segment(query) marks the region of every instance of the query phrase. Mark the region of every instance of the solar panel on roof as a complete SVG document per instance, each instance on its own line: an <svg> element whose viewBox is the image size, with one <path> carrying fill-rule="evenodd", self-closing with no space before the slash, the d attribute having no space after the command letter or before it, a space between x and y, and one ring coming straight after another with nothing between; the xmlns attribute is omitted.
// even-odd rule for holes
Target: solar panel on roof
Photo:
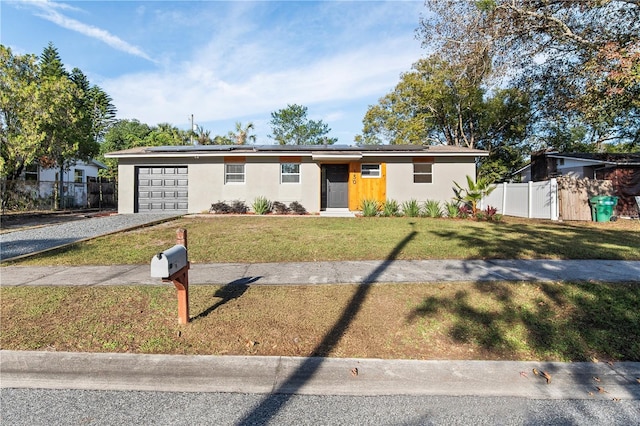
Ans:
<svg viewBox="0 0 640 426"><path fill-rule="evenodd" d="M362 146L344 145L187 145L185 146L166 146L148 147L145 151L154 153L167 152L174 153L183 152L187 153L204 152L241 151L267 152L272 151L305 152L332 151L339 151L376 152L411 151L423 151L428 149L428 146L416 145L366 145Z"/></svg>

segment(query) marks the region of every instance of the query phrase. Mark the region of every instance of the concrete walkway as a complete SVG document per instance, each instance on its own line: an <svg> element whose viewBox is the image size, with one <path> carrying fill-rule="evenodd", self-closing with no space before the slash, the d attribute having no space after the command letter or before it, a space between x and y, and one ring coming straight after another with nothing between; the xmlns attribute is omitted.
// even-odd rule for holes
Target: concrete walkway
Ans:
<svg viewBox="0 0 640 426"><path fill-rule="evenodd" d="M439 260L397 261L361 261L241 264L234 263L212 264L192 264L189 274L190 285L236 283L258 285L325 284L427 282L474 282L506 280L511 281L566 281L587 280L609 282L640 282L640 261L582 260ZM146 285L163 284L160 279L150 277L150 265L111 265L107 266L49 266L37 267L11 266L0 268L0 282L2 286L110 285Z"/></svg>

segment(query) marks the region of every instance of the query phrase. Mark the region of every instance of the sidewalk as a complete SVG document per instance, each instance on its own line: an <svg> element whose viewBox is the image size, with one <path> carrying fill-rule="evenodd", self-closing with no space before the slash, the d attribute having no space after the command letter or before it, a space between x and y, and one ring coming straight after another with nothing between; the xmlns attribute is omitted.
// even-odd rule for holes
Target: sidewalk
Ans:
<svg viewBox="0 0 640 426"><path fill-rule="evenodd" d="M73 389L232 392L272 394L391 395L431 395L510 396L534 399L640 399L640 362L602 363L565 363L494 361L431 361L319 358L154 355L132 354L0 351L0 387L57 388ZM640 282L640 261L576 260L432 260L428 261L390 261L235 264L193 264L188 277L192 285L218 284L283 285L344 284L350 283L365 284L392 282L473 282L497 280L533 281L590 280L609 282ZM13 266L0 268L1 286L98 285L168 285L159 279L151 278L149 265L70 266L32 267ZM534 369L551 374L551 382L533 373Z"/></svg>
<svg viewBox="0 0 640 426"><path fill-rule="evenodd" d="M228 392L276 394L354 395L367 396L390 395L489 396L519 397L530 399L557 399L640 400L640 362L605 363L566 363L495 361L427 361L364 359L219 356L154 355L100 353L96 354L77 353L0 351L1 387L160 391L185 392ZM533 369L550 374L550 383L540 375L534 375Z"/></svg>
<svg viewBox="0 0 640 426"><path fill-rule="evenodd" d="M397 261L361 261L241 264L235 263L209 264L192 264L189 274L189 281L191 285L210 284L221 285L251 281L251 285L327 284L426 282L473 282L506 280L511 281L564 281L587 280L610 282L640 282L640 261L584 260L429 260ZM76 266L49 266L37 267L11 266L0 268L0 285L7 286L106 285L159 285L163 282L159 279L150 277L150 265Z"/></svg>

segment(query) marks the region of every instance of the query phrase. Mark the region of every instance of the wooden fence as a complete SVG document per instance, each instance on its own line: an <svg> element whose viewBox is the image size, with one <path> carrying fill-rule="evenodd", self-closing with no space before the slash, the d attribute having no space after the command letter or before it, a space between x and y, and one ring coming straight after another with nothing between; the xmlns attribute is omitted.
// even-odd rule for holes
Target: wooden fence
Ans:
<svg viewBox="0 0 640 426"><path fill-rule="evenodd" d="M589 198L599 195L614 195L614 191L612 181L608 180L597 180L585 178L581 179L566 177L557 177L558 185L559 218L562 220L579 220L588 221L592 219L591 207L589 203Z"/></svg>

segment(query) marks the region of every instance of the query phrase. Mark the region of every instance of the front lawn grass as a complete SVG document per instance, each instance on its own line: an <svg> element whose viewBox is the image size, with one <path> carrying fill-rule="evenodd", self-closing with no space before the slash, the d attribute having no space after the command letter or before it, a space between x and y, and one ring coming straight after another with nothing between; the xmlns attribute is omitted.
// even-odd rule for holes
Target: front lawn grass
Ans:
<svg viewBox="0 0 640 426"><path fill-rule="evenodd" d="M18 262L25 265L148 264L152 256L175 244L175 230L182 227L188 230L189 258L194 263L221 262L240 262L245 263L314 261L371 260L386 259L400 241L410 235L411 239L398 253L394 253L395 259L488 259L493 258L516 259L611 259L640 260L640 222L627 220L607 223L579 222L559 222L505 218L500 222L422 218L346 218L247 216L210 216L206 217L189 217L158 225L96 239Z"/></svg>
<svg viewBox="0 0 640 426"><path fill-rule="evenodd" d="M36 287L0 288L1 349L188 354L362 357L421 359L554 360L560 361L615 360L640 361L640 291L637 283L619 284L595 283L475 283L284 286L191 286L191 324L178 326L175 288L171 285L138 287ZM415 218L369 218L269 217L243 216L188 218L88 241L15 263L26 265L148 264L152 256L174 244L177 228L187 228L191 262L275 262L401 259L537 259L640 259L640 222L568 223L507 218L502 222Z"/></svg>
<svg viewBox="0 0 640 426"><path fill-rule="evenodd" d="M189 354L360 357L395 359L451 359L578 361L600 360L621 361L640 361L640 295L637 284L569 283L484 283L471 283L286 286L192 286L190 290L192 323L178 326L176 294L173 286L2 288L0 348L10 350L33 350Z"/></svg>

